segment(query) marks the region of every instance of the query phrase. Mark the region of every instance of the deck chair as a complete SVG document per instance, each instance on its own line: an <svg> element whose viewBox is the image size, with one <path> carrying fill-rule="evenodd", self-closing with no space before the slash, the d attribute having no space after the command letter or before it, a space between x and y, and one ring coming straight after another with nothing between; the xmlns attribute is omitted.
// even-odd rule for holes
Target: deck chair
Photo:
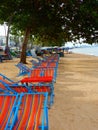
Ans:
<svg viewBox="0 0 98 130"><path fill-rule="evenodd" d="M52 84L48 84L42 83L44 84L41 83L28 85L24 84L8 84L5 82L1 80L0 81L0 94L4 94L2 93L8 94L12 94L27 93L32 93L36 92L34 93L43 92L48 92L48 98L49 96L48 101L48 107L50 108L54 102L54 92L53 85Z"/></svg>
<svg viewBox="0 0 98 130"><path fill-rule="evenodd" d="M30 68L21 63L18 63L17 66L19 68L19 72L18 76L22 76L26 75L30 76L32 73L32 76L37 77L39 77L41 74L41 69L36 68L38 67Z"/></svg>
<svg viewBox="0 0 98 130"><path fill-rule="evenodd" d="M31 92L30 88L27 87L29 86L23 85L22 85L20 81L16 82L15 82L4 75L2 74L0 74L0 93L3 93L1 92L6 93L18 93L27 92Z"/></svg>
<svg viewBox="0 0 98 130"><path fill-rule="evenodd" d="M57 73L56 68L52 67L38 67L36 68L31 71L30 70L29 76L32 77L45 77L49 76L53 77L53 82L56 82Z"/></svg>
<svg viewBox="0 0 98 130"><path fill-rule="evenodd" d="M30 92L28 93L37 92L35 93L40 92L48 92L49 98L48 103L49 109L51 107L54 101L54 92L53 85L51 84L44 84L46 83L42 84L42 83L27 85L26 84L22 84L18 83L20 84L16 83L18 84L12 83L10 84L4 81L5 80L0 80L0 93L2 94L3 93L10 94L14 93L13 94L21 93L25 93Z"/></svg>
<svg viewBox="0 0 98 130"><path fill-rule="evenodd" d="M39 91L46 92L44 91L48 92L49 97L49 101L48 102L49 106L53 106L52 105L54 102L54 82L56 81L56 77L55 70L54 68L37 68L33 69L30 73L29 80L28 77L20 81L23 83L25 83L30 84L30 85L33 89L32 90L32 91L36 91L35 90L39 92ZM36 86L40 86L36 88L35 86L36 89L34 89L34 83L36 83ZM41 85L42 84L44 85Z"/></svg>
<svg viewBox="0 0 98 130"><path fill-rule="evenodd" d="M28 89L29 87L31 91L36 92L48 92L48 96L49 98L48 103L50 108L53 104L54 102L54 84L53 77L51 76L43 75L39 75L35 76L36 73L34 73L34 75L29 76L31 77L26 77L21 80L21 83L28 86ZM38 71L39 73L39 68Z"/></svg>
<svg viewBox="0 0 98 130"><path fill-rule="evenodd" d="M29 74L30 72L37 67L39 66L37 65L36 67L36 65L31 68L28 67L22 63L19 63L15 66L19 68L19 72L18 76L30 75Z"/></svg>
<svg viewBox="0 0 98 130"><path fill-rule="evenodd" d="M20 94L20 98L18 99L19 101L16 108L15 106L12 110L8 119L8 122L6 123L5 130L9 129L12 130L17 130L15 129L22 130L40 130L38 129L44 130L48 130L48 116L47 99L47 93L40 93L34 94L36 93L31 94L27 93L28 94Z"/></svg>

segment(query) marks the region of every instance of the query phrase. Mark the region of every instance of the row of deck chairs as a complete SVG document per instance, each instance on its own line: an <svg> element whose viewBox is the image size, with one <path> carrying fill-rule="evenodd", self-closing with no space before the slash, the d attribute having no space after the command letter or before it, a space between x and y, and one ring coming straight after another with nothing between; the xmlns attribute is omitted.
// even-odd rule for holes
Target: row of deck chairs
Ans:
<svg viewBox="0 0 98 130"><path fill-rule="evenodd" d="M31 61L32 63L32 68L30 68L25 65L21 63L19 63L15 66L19 68L19 74L16 76L22 76L26 75L30 76L32 72L36 73L35 72L37 73L40 69L41 70L40 73L41 71L40 76L42 74L42 70L45 71L47 70L47 73L49 71L50 73L50 71L54 73L53 77L54 79L55 80L56 80L57 74L57 70L58 66L59 56L57 55L52 55L54 56L50 56L43 59L45 60L43 60L39 58L38 57L38 61L33 60ZM53 72L54 71L56 72ZM37 74L36 75L37 77Z"/></svg>
<svg viewBox="0 0 98 130"><path fill-rule="evenodd" d="M54 89L54 82L56 81L57 71L56 65L54 68L52 66L52 71L50 71L50 67L46 66L47 67L42 66L43 62L43 61L37 66L38 65L31 67L33 68L28 68L28 73L24 73L25 69L24 65L20 63L18 64L20 67L20 72L23 76L26 75L27 75L26 79L27 78L33 77L34 82L32 82L24 83L23 80L16 82L15 82L4 75L2 74L0 74L0 129L3 130L47 130L49 129L48 120L48 110L49 106L53 105ZM52 56L47 58L47 60L45 59L46 62L51 61L48 59L53 59L54 57L54 61L59 62L57 61L55 59L59 59L57 55L55 57L54 55ZM46 81L46 82L44 82L45 80L42 79L46 77ZM49 80L50 81L50 79L52 79L51 81L52 82L47 82ZM36 81L37 78L37 83ZM47 78L48 75L48 79Z"/></svg>
<svg viewBox="0 0 98 130"><path fill-rule="evenodd" d="M37 86L35 87L36 91L40 91L38 90L42 89L42 91L46 92L46 90L49 94L49 99L50 99L48 103L50 106L48 107L52 107L51 106L54 102L54 83L56 82L57 74L58 65L59 57L56 53L55 55L50 56L45 58L45 59L41 61L37 64L33 64L32 67L33 68L30 68L25 65L21 63L19 63L16 65L19 69L19 73L18 76L21 76L28 75L26 76L30 78L30 76L32 80L32 78L34 79L32 83L32 84L28 86L32 86L33 83L33 87L34 86ZM49 79L51 79L51 81L49 82L46 81ZM37 83L35 84L34 83L35 81Z"/></svg>

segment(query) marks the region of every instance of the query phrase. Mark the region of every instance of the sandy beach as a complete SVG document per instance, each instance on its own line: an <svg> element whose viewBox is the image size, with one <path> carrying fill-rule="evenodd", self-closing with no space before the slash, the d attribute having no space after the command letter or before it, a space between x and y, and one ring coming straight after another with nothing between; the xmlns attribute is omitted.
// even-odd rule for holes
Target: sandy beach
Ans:
<svg viewBox="0 0 98 130"><path fill-rule="evenodd" d="M54 104L50 110L49 108L49 130L98 130L98 57L76 54L65 54L65 56L61 58L60 59L59 63L57 80L54 86L55 95L54 100ZM15 65L19 62L19 59L15 59L11 61L5 61L2 63L0 63L0 72L15 81L19 80L23 77L17 77L19 70ZM30 67L32 66L30 62L29 62L31 58L28 58L28 66Z"/></svg>

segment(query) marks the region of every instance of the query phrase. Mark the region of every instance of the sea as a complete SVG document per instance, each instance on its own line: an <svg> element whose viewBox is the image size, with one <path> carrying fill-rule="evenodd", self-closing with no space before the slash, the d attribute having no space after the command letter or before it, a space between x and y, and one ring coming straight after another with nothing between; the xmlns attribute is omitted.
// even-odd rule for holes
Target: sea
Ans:
<svg viewBox="0 0 98 130"><path fill-rule="evenodd" d="M94 46L91 46L79 47L72 48L70 51L74 53L83 54L89 55L98 56L98 45Z"/></svg>

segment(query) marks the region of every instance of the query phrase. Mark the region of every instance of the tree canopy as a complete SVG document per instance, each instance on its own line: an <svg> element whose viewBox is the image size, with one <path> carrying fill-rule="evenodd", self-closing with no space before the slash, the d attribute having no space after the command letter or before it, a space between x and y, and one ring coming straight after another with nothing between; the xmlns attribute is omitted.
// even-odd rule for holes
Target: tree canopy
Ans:
<svg viewBox="0 0 98 130"><path fill-rule="evenodd" d="M0 21L4 22L5 21L9 23L10 21L11 27L13 27L17 29L15 30L20 30L26 33L23 35L25 36L23 45L25 46L24 48L24 52L25 52L28 39L30 35L35 35L39 36L41 40L47 43L51 43L55 45L60 45L66 41L70 41L82 38L86 40L85 41L89 43L98 42L98 0L65 0L17 0L1 0L0 3Z"/></svg>

